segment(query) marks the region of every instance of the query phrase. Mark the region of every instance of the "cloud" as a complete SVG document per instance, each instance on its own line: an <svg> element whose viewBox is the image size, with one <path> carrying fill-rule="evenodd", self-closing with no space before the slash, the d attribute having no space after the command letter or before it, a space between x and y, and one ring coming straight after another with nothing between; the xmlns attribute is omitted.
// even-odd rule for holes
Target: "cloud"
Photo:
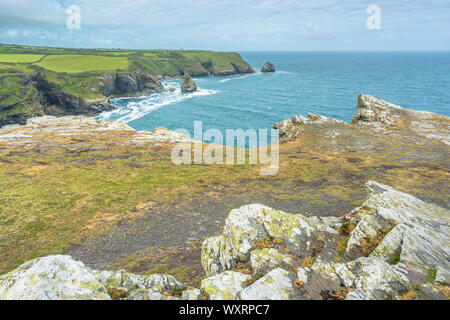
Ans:
<svg viewBox="0 0 450 320"><path fill-rule="evenodd" d="M137 46L144 48L156 47L217 49L278 50L310 47L317 49L325 48L337 49L335 40L348 45L347 49L358 48L362 42L371 37L374 33L369 34L366 26L368 2L357 0L172 0L136 0L130 1L114 0L0 0L0 41L10 41L14 38L22 38L32 41L32 37L24 37L23 30L32 30L40 32L38 38L43 37L48 41L61 45L69 46L74 42L84 46L112 45ZM414 35L419 39L430 37L437 45L450 48L449 30L450 0L379 0L375 2L381 9L383 34L372 38L373 46L379 47L385 45L394 34L399 45L412 46L421 46L420 41L414 41ZM70 5L78 5L81 9L81 30L68 31L66 27L67 14L66 10ZM7 34L8 30L16 30L16 33Z"/></svg>
<svg viewBox="0 0 450 320"><path fill-rule="evenodd" d="M20 33L19 31L14 29L9 29L11 30L7 30L4 32L4 36L8 37L9 38L16 38L18 37Z"/></svg>

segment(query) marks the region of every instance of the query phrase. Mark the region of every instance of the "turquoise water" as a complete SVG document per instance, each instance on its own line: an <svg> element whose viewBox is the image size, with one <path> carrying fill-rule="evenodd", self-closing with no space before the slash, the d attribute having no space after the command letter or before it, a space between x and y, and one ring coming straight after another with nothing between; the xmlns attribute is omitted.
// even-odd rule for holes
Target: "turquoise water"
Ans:
<svg viewBox="0 0 450 320"><path fill-rule="evenodd" d="M136 99L117 99L112 102L119 109L105 113L97 118L112 119L124 121L137 130L151 130L156 127L166 127L172 130L182 128L193 132L194 120L203 121L203 130L214 128L221 130L225 135L225 129L258 129L265 128L270 129L274 123L297 114L316 113L349 122L356 109L358 93L366 93L407 108L430 111L450 116L450 52L419 52L409 53L367 52L363 53L351 52L288 52L241 52L242 57L258 71L266 61L271 61L277 67L277 72L273 74L240 75L229 77L208 77L195 79L200 90L192 95L184 95L179 91L180 81L169 81L164 83L167 88L175 88L176 92L169 92Z"/></svg>

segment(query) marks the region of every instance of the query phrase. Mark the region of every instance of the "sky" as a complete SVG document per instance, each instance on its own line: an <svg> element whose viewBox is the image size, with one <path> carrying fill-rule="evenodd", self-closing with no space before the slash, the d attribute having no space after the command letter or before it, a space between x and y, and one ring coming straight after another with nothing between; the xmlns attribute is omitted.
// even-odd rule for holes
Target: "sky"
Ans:
<svg viewBox="0 0 450 320"><path fill-rule="evenodd" d="M237 51L305 51L368 50L450 50L450 0L230 0L0 0L0 43L86 48L175 49L195 49ZM77 16L77 10L67 11L73 5L81 11ZM370 6L374 11L368 12Z"/></svg>

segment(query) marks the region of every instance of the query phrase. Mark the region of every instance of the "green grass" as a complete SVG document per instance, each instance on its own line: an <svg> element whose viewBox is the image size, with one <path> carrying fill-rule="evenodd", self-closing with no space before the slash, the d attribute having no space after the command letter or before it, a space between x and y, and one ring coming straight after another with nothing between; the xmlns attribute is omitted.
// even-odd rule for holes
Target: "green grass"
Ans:
<svg viewBox="0 0 450 320"><path fill-rule="evenodd" d="M48 56L38 63L36 64L43 68L54 72L63 73L78 73L94 71L107 71L128 70L129 64L128 59L124 57L111 57L87 55L55 55L51 56Z"/></svg>
<svg viewBox="0 0 450 320"><path fill-rule="evenodd" d="M9 63L30 63L39 61L45 55L35 54L0 54L0 62Z"/></svg>
<svg viewBox="0 0 450 320"><path fill-rule="evenodd" d="M39 102L39 96L37 91L33 86L25 84L22 78L14 76L6 76L0 79L0 105L8 107L4 111L0 113L0 119L10 116L23 115L31 116L42 110L42 107Z"/></svg>

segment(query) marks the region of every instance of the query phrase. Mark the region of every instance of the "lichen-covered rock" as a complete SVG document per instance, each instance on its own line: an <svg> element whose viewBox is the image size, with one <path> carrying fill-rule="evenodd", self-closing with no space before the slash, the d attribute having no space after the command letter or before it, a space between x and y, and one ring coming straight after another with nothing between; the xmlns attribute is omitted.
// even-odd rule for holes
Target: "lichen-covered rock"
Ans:
<svg viewBox="0 0 450 320"><path fill-rule="evenodd" d="M384 261L392 263L396 258L396 256L400 257L402 247L403 243L404 234L407 228L405 225L401 224L396 226L387 234L379 245L370 253L369 257L377 257L383 259Z"/></svg>
<svg viewBox="0 0 450 320"><path fill-rule="evenodd" d="M70 256L56 255L39 258L26 262L16 269L7 274L0 276L0 300L67 300L71 299L82 300L89 300L93 299L104 300L110 300L106 287L99 282L91 271L81 262L73 260Z"/></svg>
<svg viewBox="0 0 450 320"><path fill-rule="evenodd" d="M129 300L163 300L163 295L159 292L149 289L151 290L145 289L139 289L134 291L133 291L128 295L126 299Z"/></svg>
<svg viewBox="0 0 450 320"><path fill-rule="evenodd" d="M372 256L383 257L389 264L395 255L400 254L399 261L405 263L411 271L427 276L429 269L436 269L440 267L444 270L449 270L450 254L448 236L450 232L450 212L446 209L422 201L410 195L370 180L367 185L369 196L361 208L369 208L378 214L375 220L385 219L400 224L387 234L381 243L372 251ZM350 219L359 219L357 216Z"/></svg>
<svg viewBox="0 0 450 320"><path fill-rule="evenodd" d="M364 251L370 249L371 242L376 242L393 228L394 225L392 221L386 219L371 208L365 210L361 209L353 221L356 225L356 229L352 230L350 236L345 254L345 258L352 260L359 258L370 253ZM363 245L367 243L368 249Z"/></svg>
<svg viewBox="0 0 450 320"><path fill-rule="evenodd" d="M236 265L238 261L246 261L249 257L250 250L255 243L264 239L267 235L263 227L262 221L263 211L270 208L260 205L249 205L231 211L225 222L225 225L221 236L206 239L202 245L202 249L201 262L207 276L213 275L232 268Z"/></svg>
<svg viewBox="0 0 450 320"><path fill-rule="evenodd" d="M242 291L240 296L242 300L290 300L296 298L300 298L299 293L294 284L295 276L284 269L278 268L272 271Z"/></svg>
<svg viewBox="0 0 450 320"><path fill-rule="evenodd" d="M252 250L250 257L250 265L252 270L254 274L261 275L266 274L274 269L279 267L287 270L291 270L298 265L295 258L291 255L282 251L272 248L263 248L263 249Z"/></svg>
<svg viewBox="0 0 450 320"><path fill-rule="evenodd" d="M202 294L201 290L197 289L192 289L190 290L186 290L182 292L181 300L200 300L202 296Z"/></svg>
<svg viewBox="0 0 450 320"><path fill-rule="evenodd" d="M319 257L324 260L332 260L336 257L335 244L339 235L336 229L339 225L337 218L307 217L302 215L294 215L271 209L264 211L263 221L264 225L264 229L270 237L283 240L283 245L295 255L301 259L310 256Z"/></svg>
<svg viewBox="0 0 450 320"><path fill-rule="evenodd" d="M211 300L234 300L238 299L239 293L245 288L245 284L249 276L248 275L233 271L226 271L220 274L212 276L201 281L201 287Z"/></svg>
<svg viewBox="0 0 450 320"><path fill-rule="evenodd" d="M107 288L123 289L130 292L140 289L150 290L162 293L168 290L182 290L188 286L184 283L177 281L173 276L169 275L154 274L150 275L138 275L126 272L125 270L121 270L117 271L94 271L96 279Z"/></svg>
<svg viewBox="0 0 450 320"><path fill-rule="evenodd" d="M436 270L436 274L435 283L443 285L450 285L450 271L447 269L445 269L440 266L438 266Z"/></svg>
<svg viewBox="0 0 450 320"><path fill-rule="evenodd" d="M348 289L354 285L355 279L355 275L349 270L345 264L316 262L311 268L299 268L297 273L298 279L301 282L300 291L305 299L312 300L322 300L344 298Z"/></svg>
<svg viewBox="0 0 450 320"><path fill-rule="evenodd" d="M417 291L417 295L415 299L416 300L447 300L445 295L437 288L431 284L425 284L418 287Z"/></svg>
<svg viewBox="0 0 450 320"><path fill-rule="evenodd" d="M354 261L347 263L347 267L355 276L355 282L353 290L349 292L346 298L348 300L374 300L397 299L404 293L412 289L413 287L407 276L408 272L405 265L399 265L393 266L378 258L367 258L363 257Z"/></svg>
<svg viewBox="0 0 450 320"><path fill-rule="evenodd" d="M339 225L338 218L328 218L308 217L290 214L260 205L249 205L231 211L227 219L221 236L206 239L202 246L202 264L207 275L213 275L225 270L231 269L240 261L244 262L249 259L252 246L268 237L280 240L280 246L286 248L300 259L310 255L318 256L324 259L333 260L337 254L334 248L338 234L336 230Z"/></svg>

